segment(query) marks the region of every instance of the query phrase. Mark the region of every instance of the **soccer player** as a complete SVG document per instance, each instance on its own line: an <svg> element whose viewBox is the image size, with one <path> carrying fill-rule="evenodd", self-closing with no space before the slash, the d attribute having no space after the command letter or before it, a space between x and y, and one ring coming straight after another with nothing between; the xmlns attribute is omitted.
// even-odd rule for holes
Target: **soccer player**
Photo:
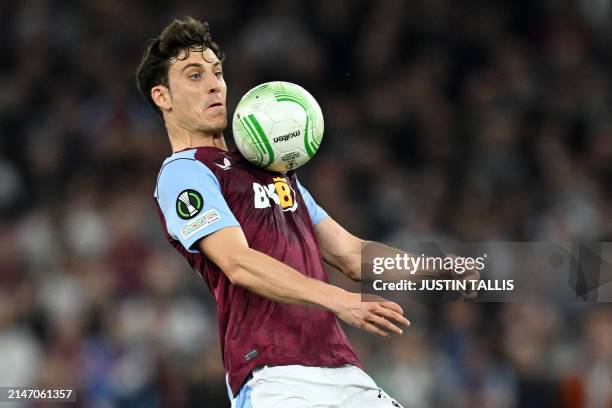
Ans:
<svg viewBox="0 0 612 408"><path fill-rule="evenodd" d="M211 39L208 24L189 17L173 21L148 45L137 71L137 85L143 96L163 119L173 152L164 162L159 173L154 195L167 239L204 279L216 301L221 349L232 407L400 407L360 368L360 363L341 327L337 318L373 334L384 337L402 333L400 326L409 326L400 306L389 301L361 302L361 295L328 284L323 261L335 266L353 280L360 280L360 250L362 241L349 233L329 217L300 183L294 172L278 174L255 167L238 154L228 151L223 134L227 124L226 92L220 48Z"/></svg>

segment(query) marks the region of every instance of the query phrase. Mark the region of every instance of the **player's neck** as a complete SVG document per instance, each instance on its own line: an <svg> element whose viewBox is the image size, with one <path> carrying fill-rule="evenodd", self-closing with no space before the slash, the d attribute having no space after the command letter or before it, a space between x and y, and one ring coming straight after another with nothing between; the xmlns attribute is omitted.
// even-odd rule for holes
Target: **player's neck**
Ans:
<svg viewBox="0 0 612 408"><path fill-rule="evenodd" d="M228 150L222 132L215 133L195 132L167 123L167 130L173 153L176 152L192 148L205 147L215 147L224 150Z"/></svg>

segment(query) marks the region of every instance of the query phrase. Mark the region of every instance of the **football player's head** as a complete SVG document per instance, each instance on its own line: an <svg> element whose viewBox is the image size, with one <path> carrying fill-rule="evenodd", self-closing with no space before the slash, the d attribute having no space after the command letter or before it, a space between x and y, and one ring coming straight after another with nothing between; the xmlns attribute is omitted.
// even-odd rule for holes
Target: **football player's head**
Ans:
<svg viewBox="0 0 612 408"><path fill-rule="evenodd" d="M159 37L151 40L145 51L137 71L137 85L140 92L147 101L160 115L166 124L170 124L191 132L218 135L227 127L226 94L227 88L223 77L222 64L224 56L218 45L212 39L207 22L201 22L189 16L181 20L175 20L165 28Z"/></svg>

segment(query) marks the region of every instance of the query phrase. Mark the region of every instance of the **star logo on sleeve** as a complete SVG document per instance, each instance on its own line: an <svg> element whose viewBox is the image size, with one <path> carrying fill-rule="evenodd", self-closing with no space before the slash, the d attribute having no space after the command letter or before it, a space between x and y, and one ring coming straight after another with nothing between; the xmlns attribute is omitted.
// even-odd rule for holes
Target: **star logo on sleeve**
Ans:
<svg viewBox="0 0 612 408"><path fill-rule="evenodd" d="M178 216L182 219L186 220L191 219L200 213L203 207L204 201L202 195L196 191L192 189L188 189L181 192L178 196L176 202L176 209Z"/></svg>

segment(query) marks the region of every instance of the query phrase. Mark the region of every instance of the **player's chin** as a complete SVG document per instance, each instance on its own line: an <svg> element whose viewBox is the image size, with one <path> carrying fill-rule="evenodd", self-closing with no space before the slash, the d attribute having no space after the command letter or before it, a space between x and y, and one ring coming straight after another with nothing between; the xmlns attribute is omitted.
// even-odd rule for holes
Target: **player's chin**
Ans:
<svg viewBox="0 0 612 408"><path fill-rule="evenodd" d="M222 132L226 129L227 125L227 117L220 117L218 118L210 118L202 124L201 129L211 133L218 133Z"/></svg>
<svg viewBox="0 0 612 408"><path fill-rule="evenodd" d="M201 120L202 124L211 127L217 127L222 126L225 128L227 125L227 116L224 109L223 113L222 111L213 112L204 112L204 115L202 115Z"/></svg>
<svg viewBox="0 0 612 408"><path fill-rule="evenodd" d="M202 115L204 122L217 125L222 124L227 125L227 114L225 108L221 109L213 109L205 111L203 115Z"/></svg>

